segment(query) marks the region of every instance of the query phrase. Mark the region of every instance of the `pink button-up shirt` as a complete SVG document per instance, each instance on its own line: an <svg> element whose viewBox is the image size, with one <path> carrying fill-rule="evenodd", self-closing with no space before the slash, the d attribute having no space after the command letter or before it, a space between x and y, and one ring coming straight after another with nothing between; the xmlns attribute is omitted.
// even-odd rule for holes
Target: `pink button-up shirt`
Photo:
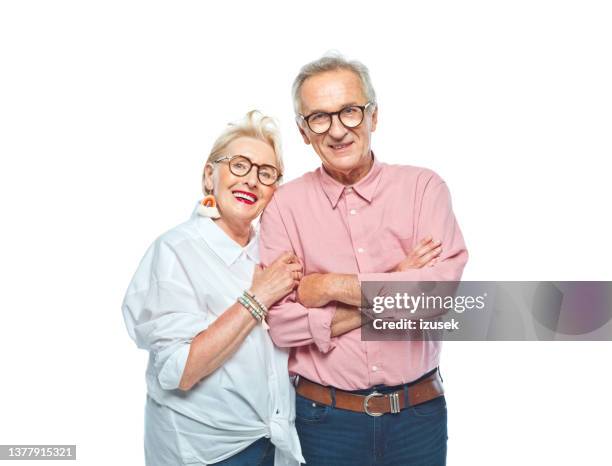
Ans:
<svg viewBox="0 0 612 466"><path fill-rule="evenodd" d="M385 164L375 161L369 173L353 186L346 186L336 181L320 168L280 187L262 216L260 231L260 257L264 265L270 264L284 251L293 251L303 262L305 272L357 274L359 281L382 281L459 280L468 256L462 235L452 210L449 191L443 180L431 170L409 166ZM348 390L368 388L377 384L398 385L415 380L438 365L441 345L438 341L361 341L360 328L331 338L331 323L335 310L334 302L322 308L307 308L298 303L294 291L269 311L270 336L279 347L290 347L289 371L321 384ZM428 235L442 241L443 252L435 266L401 272L390 272L420 240Z"/></svg>

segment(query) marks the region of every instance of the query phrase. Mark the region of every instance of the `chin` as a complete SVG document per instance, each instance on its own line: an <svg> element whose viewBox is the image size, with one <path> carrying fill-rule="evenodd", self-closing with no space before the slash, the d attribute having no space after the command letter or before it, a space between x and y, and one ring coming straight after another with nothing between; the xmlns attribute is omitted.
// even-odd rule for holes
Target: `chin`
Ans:
<svg viewBox="0 0 612 466"><path fill-rule="evenodd" d="M221 216L227 219L231 219L243 221L252 221L256 216L257 208L256 204L250 206L244 205L233 205L233 198L229 205L220 205Z"/></svg>
<svg viewBox="0 0 612 466"><path fill-rule="evenodd" d="M328 159L328 163L330 168L334 170L341 171L350 171L360 166L361 156L348 154L347 155L337 156L333 156Z"/></svg>
<svg viewBox="0 0 612 466"><path fill-rule="evenodd" d="M241 218L242 219L251 219L255 218L257 210L258 210L255 204L250 206L241 206L237 209L233 209L232 213L236 216Z"/></svg>

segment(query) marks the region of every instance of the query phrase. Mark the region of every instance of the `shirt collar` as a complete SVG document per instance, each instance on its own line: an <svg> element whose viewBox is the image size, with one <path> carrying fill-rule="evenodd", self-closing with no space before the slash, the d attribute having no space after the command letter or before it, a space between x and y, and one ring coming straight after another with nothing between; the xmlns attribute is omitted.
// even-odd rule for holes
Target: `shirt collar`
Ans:
<svg viewBox="0 0 612 466"><path fill-rule="evenodd" d="M357 193L370 204L374 196L382 174L382 164L376 158L372 151L373 162L372 166L366 176L350 187ZM344 190L348 187L331 177L323 167L317 169L318 176L323 190L330 202L333 208L335 209Z"/></svg>
<svg viewBox="0 0 612 466"><path fill-rule="evenodd" d="M232 265L239 259L243 252L255 263L259 263L259 256L257 236L258 236L258 225L253 227L253 233L248 244L243 248L226 234L211 218L198 216L192 218L196 221L198 229L204 240L208 245L228 267Z"/></svg>

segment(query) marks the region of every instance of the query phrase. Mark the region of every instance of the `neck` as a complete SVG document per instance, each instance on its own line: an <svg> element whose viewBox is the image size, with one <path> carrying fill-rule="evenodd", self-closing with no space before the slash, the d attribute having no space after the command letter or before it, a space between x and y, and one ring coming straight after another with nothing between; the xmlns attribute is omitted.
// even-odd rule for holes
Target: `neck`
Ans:
<svg viewBox="0 0 612 466"><path fill-rule="evenodd" d="M251 230L251 226L250 222L232 222L222 217L213 221L230 237L230 238L244 248L248 243L250 238Z"/></svg>
<svg viewBox="0 0 612 466"><path fill-rule="evenodd" d="M338 171L325 166L324 168L330 176L340 183L346 185L353 185L366 176L369 172L373 164L374 159L371 153L371 151L367 161L367 162L356 167L346 172Z"/></svg>

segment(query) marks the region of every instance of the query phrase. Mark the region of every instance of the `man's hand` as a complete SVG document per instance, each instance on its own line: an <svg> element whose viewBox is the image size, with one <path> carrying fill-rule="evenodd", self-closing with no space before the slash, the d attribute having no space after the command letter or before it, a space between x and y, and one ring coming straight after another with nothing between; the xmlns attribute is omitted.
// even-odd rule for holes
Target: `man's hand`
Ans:
<svg viewBox="0 0 612 466"><path fill-rule="evenodd" d="M326 274L313 273L303 277L301 280L297 289L297 299L304 307L315 308L325 306L331 301L327 293Z"/></svg>
<svg viewBox="0 0 612 466"><path fill-rule="evenodd" d="M413 250L408 253L407 257L398 264L390 271L395 272L402 272L408 269L416 269L424 267L430 267L434 265L442 251L442 246L440 240L434 241L431 236L422 239Z"/></svg>

